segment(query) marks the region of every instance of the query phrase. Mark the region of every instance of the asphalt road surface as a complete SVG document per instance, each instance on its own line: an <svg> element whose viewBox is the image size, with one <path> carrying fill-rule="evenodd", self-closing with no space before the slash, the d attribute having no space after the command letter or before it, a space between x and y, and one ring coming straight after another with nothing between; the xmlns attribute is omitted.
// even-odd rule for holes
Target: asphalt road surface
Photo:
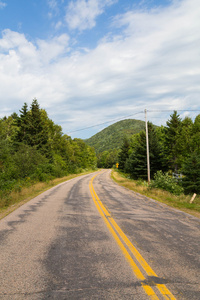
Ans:
<svg viewBox="0 0 200 300"><path fill-rule="evenodd" d="M155 300L160 299L200 300L200 220L185 213L178 211L119 186L110 179L110 170L105 170L76 178L61 184L43 193L18 209L0 221L0 299L6 300L41 299L130 299L138 300L149 299Z"/></svg>

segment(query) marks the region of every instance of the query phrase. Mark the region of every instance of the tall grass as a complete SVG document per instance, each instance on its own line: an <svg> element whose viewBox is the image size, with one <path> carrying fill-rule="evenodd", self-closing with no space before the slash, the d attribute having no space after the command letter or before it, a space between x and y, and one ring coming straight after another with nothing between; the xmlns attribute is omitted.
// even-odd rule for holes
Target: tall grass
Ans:
<svg viewBox="0 0 200 300"><path fill-rule="evenodd" d="M149 197L158 201L166 204L172 207L176 208L200 218L200 195L197 195L195 199L191 205L190 202L192 195L186 195L182 194L178 196L174 195L169 192L159 189L156 188L150 189L146 181L136 180L129 179L127 175L120 172L116 170L113 170L111 176L115 182L119 183L118 184L127 188L143 195Z"/></svg>

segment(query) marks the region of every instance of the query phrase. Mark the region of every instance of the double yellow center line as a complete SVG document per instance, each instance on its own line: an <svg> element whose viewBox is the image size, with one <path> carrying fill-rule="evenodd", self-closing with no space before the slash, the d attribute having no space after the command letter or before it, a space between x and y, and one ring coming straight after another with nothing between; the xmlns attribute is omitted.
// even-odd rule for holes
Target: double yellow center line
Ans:
<svg viewBox="0 0 200 300"><path fill-rule="evenodd" d="M96 193L93 186L93 181L98 174L96 174L90 181L89 186L92 197L95 204L100 214L104 221L117 243L120 248L126 259L129 263L135 276L141 281L141 285L146 293L149 297L149 298L153 300L157 300L161 299L157 295L152 287L148 285L147 280L143 274L146 274L146 276L158 277L142 256L138 251L133 245L125 234L117 224L99 198ZM173 295L164 284L159 284L154 282L153 284L156 288L157 293L162 295L162 299L175 300L177 299Z"/></svg>

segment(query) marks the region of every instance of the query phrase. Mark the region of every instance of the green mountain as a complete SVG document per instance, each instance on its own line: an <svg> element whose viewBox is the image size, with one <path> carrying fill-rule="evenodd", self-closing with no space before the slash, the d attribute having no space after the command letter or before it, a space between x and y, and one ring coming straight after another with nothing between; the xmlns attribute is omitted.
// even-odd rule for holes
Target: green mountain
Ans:
<svg viewBox="0 0 200 300"><path fill-rule="evenodd" d="M131 119L127 119L118 122L109 126L93 136L91 138L84 140L86 144L95 148L97 154L107 150L115 149L119 149L121 147L123 140L124 136L128 136L128 137L132 135L140 132L140 131L145 129L145 122L143 121Z"/></svg>

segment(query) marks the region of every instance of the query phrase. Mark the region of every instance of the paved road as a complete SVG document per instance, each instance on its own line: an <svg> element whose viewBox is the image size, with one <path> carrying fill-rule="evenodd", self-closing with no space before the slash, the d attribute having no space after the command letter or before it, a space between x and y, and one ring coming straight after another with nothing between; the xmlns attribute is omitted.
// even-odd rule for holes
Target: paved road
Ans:
<svg viewBox="0 0 200 300"><path fill-rule="evenodd" d="M118 186L109 178L110 170L82 176L61 184L40 195L0 221L0 299L10 300L21 299L131 299L137 300L150 299L179 299L200 300L200 220Z"/></svg>

